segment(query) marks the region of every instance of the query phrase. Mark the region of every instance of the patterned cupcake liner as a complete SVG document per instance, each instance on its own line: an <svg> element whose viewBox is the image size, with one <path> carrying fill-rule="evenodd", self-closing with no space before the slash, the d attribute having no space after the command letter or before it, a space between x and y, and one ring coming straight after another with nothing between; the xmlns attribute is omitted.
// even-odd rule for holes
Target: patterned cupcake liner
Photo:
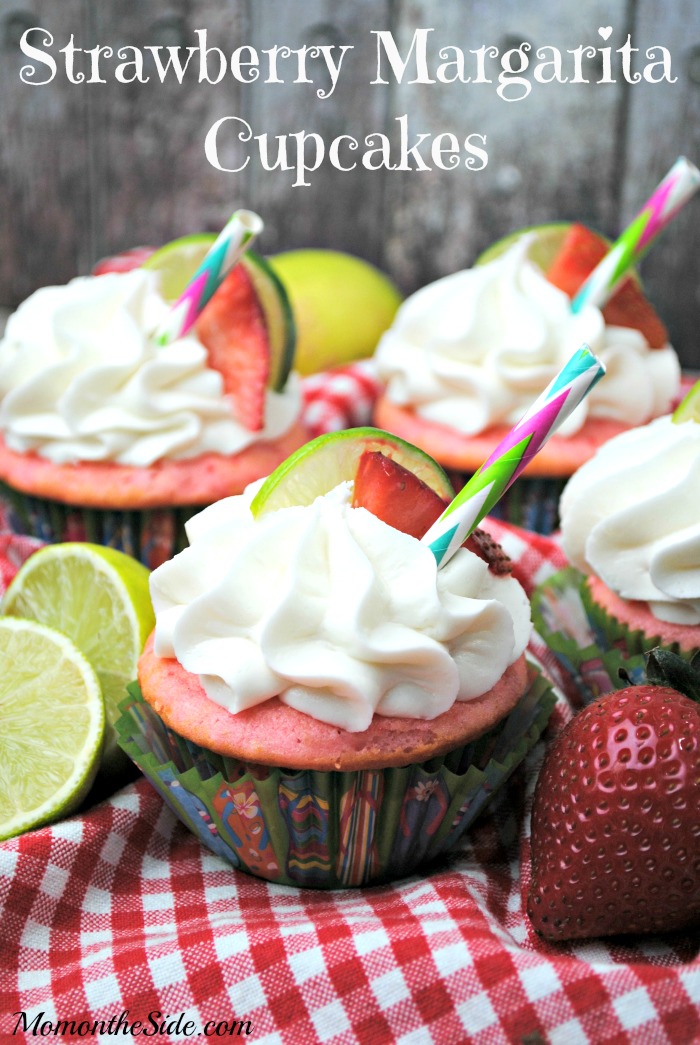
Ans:
<svg viewBox="0 0 700 1045"><path fill-rule="evenodd" d="M559 525L558 507L560 498L568 478L546 478L538 477L530 478L526 475L521 477L501 497L490 513L491 517L520 527L529 531L547 535L555 531ZM457 491L471 478L471 473L449 471L449 475Z"/></svg>
<svg viewBox="0 0 700 1045"><path fill-rule="evenodd" d="M49 499L26 494L0 482L0 505L6 526L12 533L34 537L46 543L57 543L67 541L88 541L121 550L144 563L149 569L153 569L187 546L184 525L191 516L201 510L203 506L183 506L143 510L115 510L75 506Z"/></svg>
<svg viewBox="0 0 700 1045"><path fill-rule="evenodd" d="M528 664L529 687L513 711L484 736L439 758L402 768L341 772L272 768L220 756L187 740L170 730L142 697L137 683L129 687L130 697L121 704L122 716L117 725L120 745L188 828L209 848L238 869L276 883L315 888L353 887L399 878L450 849L521 762L543 732L558 697L533 661Z"/></svg>
<svg viewBox="0 0 700 1045"><path fill-rule="evenodd" d="M632 629L612 616L592 599L584 574L571 566L559 571L534 590L531 600L532 614L535 630L555 657L563 673L559 681L570 699L579 704L586 704L607 692L625 687L629 683L620 674L621 667L636 685L645 678L645 653L658 645L690 658L691 653L680 650L677 644L665 642L659 637Z"/></svg>

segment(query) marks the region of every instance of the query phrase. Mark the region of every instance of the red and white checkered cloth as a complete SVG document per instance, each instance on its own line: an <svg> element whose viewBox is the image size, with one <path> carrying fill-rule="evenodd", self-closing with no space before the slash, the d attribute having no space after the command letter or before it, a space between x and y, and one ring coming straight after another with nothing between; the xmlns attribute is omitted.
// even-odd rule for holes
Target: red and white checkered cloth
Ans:
<svg viewBox="0 0 700 1045"><path fill-rule="evenodd" d="M0 844L0 1045L39 1040L86 1041L141 1040L141 1029L155 1042L246 1039L259 1045L344 1045L498 1043L689 1045L700 1040L700 940L690 934L549 945L535 937L523 909L529 877L528 822L532 788L544 746L541 742L480 820L445 862L391 885L327 893L268 884L235 871L195 841L145 781L138 780L80 816ZM528 588L563 563L556 542L491 522L490 528L515 561L515 572ZM5 581L34 545L11 540L0 547L0 575ZM563 697L549 727L554 732L572 713Z"/></svg>

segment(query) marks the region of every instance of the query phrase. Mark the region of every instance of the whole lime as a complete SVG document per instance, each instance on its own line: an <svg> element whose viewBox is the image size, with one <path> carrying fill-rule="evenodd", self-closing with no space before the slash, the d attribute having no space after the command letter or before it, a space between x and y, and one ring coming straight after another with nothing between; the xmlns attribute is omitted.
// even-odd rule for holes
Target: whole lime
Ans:
<svg viewBox="0 0 700 1045"><path fill-rule="evenodd" d="M337 251L310 248L288 251L268 258L269 263L284 285L290 300L297 331L297 343L294 367L302 374L308 374L372 355L381 335L390 325L402 298L393 282L375 266L355 256Z"/></svg>

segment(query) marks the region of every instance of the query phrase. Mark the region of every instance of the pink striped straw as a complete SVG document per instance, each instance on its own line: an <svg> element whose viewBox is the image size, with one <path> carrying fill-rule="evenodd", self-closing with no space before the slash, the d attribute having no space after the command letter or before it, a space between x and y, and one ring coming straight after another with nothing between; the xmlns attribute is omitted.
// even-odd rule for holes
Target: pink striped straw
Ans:
<svg viewBox="0 0 700 1045"><path fill-rule="evenodd" d="M579 404L605 372L605 368L585 343L569 360L524 416L498 445L489 458L469 480L421 540L430 546L439 567L444 566L523 470L559 426Z"/></svg>
<svg viewBox="0 0 700 1045"><path fill-rule="evenodd" d="M249 210L242 209L235 212L222 230L181 295L173 304L165 320L154 334L154 338L159 345L166 345L183 336L190 330L206 305L228 274L264 227L262 219L255 213Z"/></svg>
<svg viewBox="0 0 700 1045"><path fill-rule="evenodd" d="M638 262L659 235L700 187L700 170L684 157L679 157L632 222L624 231L579 289L571 303L571 309L575 314L587 305L603 306L611 296L630 268Z"/></svg>

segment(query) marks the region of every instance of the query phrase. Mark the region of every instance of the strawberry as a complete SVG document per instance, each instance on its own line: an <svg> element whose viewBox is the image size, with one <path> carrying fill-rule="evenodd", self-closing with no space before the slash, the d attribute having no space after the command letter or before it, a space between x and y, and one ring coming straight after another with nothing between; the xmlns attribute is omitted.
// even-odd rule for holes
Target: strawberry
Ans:
<svg viewBox="0 0 700 1045"><path fill-rule="evenodd" d="M426 483L404 466L379 451L364 451L360 458L353 485L353 507L363 507L389 525L416 538L420 539L445 508L447 503Z"/></svg>
<svg viewBox="0 0 700 1045"><path fill-rule="evenodd" d="M96 262L92 270L92 275L100 275L111 272L127 272L139 267L154 253L155 248L147 246L139 246L124 251L115 255L105 257Z"/></svg>
<svg viewBox="0 0 700 1045"><path fill-rule="evenodd" d="M207 350L208 364L223 376L224 390L232 401L237 419L251 431L260 431L264 426L265 402L270 372L270 344L263 311L247 268L239 263L230 272L203 310L196 324L196 332Z"/></svg>
<svg viewBox="0 0 700 1045"><path fill-rule="evenodd" d="M527 902L528 914L537 932L550 941L618 934L674 931L700 923L700 654L689 663L661 648L647 655L647 684L628 687L603 696L576 714L549 747L536 785L532 816L532 879Z"/></svg>
<svg viewBox="0 0 700 1045"><path fill-rule="evenodd" d="M365 451L360 458L353 485L353 507L363 507L386 523L403 532L420 539L441 514L447 503L431 487L403 465L378 451ZM465 540L465 546L488 563L490 571L498 575L511 572L511 562L499 544L485 530L477 529Z"/></svg>
<svg viewBox="0 0 700 1045"><path fill-rule="evenodd" d="M573 298L584 281L608 251L608 245L601 236L581 224L572 224L566 233L559 251L546 273L547 280ZM638 329L644 336L651 348L663 348L668 340L667 331L662 321L642 291L640 285L632 276L628 276L620 285L602 310L606 324Z"/></svg>

